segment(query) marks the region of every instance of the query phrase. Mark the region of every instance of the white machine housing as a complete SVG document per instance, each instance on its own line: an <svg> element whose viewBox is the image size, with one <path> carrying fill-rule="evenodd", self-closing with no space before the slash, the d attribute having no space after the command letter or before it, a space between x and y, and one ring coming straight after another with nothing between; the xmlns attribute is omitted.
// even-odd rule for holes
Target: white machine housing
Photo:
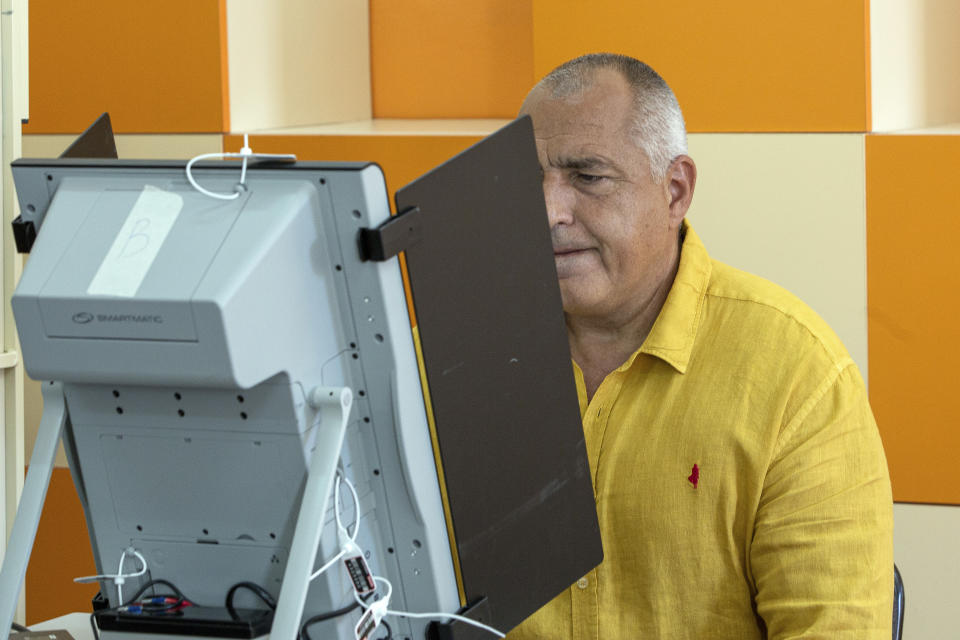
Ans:
<svg viewBox="0 0 960 640"><path fill-rule="evenodd" d="M304 517L301 501L322 412L308 398L317 388L348 388L354 399L339 457L340 471L354 482L360 494L360 544L374 573L388 578L395 588L391 609L455 612L460 602L398 259L363 262L357 247L358 230L380 224L390 216L382 172L374 164L296 164L250 167L245 189L236 200L218 201L196 192L185 179L182 162L19 161L13 165L22 209L41 229L12 302L27 371L32 378L62 385L65 420L63 437L71 469L86 515L98 573L114 573L123 550L131 547L147 557L149 572L122 587L129 596L147 579L167 578L198 603L220 607L231 584L251 580L278 598L299 519ZM305 597L304 618L349 604L351 585L343 568L335 567L313 582ZM208 189L231 192L240 173L236 163L211 163L194 167L194 176ZM338 552L332 504L328 500L315 568ZM314 637L352 637L355 615L315 626ZM391 620L398 637L423 637L427 620ZM262 608L263 604L247 592L237 592L237 607ZM104 580L101 591L117 607L116 586ZM139 564L131 557L124 568L131 572Z"/></svg>

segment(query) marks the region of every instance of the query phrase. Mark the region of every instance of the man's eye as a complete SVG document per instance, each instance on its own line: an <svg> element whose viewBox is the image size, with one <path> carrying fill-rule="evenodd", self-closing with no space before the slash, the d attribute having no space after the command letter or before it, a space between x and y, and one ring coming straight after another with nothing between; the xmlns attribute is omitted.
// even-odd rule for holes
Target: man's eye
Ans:
<svg viewBox="0 0 960 640"><path fill-rule="evenodd" d="M603 180L605 176L593 174L579 173L576 176L577 181L586 184L593 184Z"/></svg>

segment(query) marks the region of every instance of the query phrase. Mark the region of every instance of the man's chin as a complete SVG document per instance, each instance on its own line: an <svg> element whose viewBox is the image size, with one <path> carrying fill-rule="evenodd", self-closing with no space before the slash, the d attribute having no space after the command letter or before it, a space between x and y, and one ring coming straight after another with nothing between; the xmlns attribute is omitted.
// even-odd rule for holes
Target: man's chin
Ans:
<svg viewBox="0 0 960 640"><path fill-rule="evenodd" d="M563 310L566 315L571 316L594 316L601 311L602 303L602 298L596 295L596 291L579 291L564 287L561 281L561 295Z"/></svg>

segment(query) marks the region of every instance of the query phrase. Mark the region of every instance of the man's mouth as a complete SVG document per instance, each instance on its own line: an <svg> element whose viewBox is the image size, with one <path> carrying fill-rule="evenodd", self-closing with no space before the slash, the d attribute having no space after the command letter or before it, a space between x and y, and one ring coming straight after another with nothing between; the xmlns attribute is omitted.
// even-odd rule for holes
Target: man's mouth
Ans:
<svg viewBox="0 0 960 640"><path fill-rule="evenodd" d="M554 249L554 257L563 256L567 256L576 254L588 251L588 248L561 248L557 249Z"/></svg>

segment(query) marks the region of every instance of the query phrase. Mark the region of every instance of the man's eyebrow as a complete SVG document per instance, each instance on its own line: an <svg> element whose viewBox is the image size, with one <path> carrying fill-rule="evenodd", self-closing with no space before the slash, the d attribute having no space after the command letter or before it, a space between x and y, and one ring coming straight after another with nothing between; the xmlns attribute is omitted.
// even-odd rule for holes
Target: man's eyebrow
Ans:
<svg viewBox="0 0 960 640"><path fill-rule="evenodd" d="M592 169L615 168L614 163L600 156L584 156L582 157L570 156L568 157L560 157L550 163L552 167L563 169L574 169L579 170Z"/></svg>

